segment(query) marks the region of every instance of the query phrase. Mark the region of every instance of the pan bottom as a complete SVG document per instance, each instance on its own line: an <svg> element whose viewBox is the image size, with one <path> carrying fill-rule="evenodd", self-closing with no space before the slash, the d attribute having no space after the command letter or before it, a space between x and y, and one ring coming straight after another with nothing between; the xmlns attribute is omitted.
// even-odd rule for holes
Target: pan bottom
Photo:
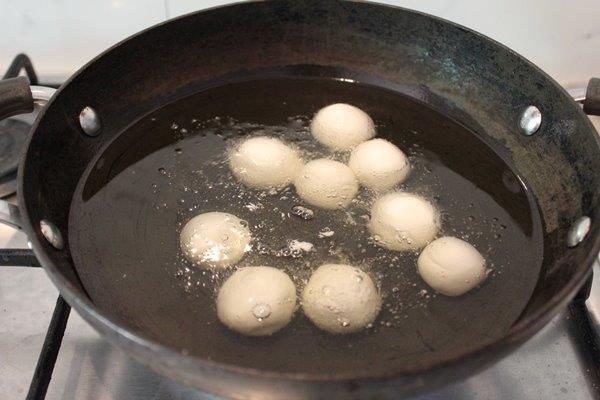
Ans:
<svg viewBox="0 0 600 400"><path fill-rule="evenodd" d="M80 280L96 305L140 334L187 353L225 363L281 372L339 373L365 369L383 371L399 366L443 359L482 340L500 337L513 325L528 302L539 275L543 250L538 212L520 178L475 133L426 104L390 89L324 78L269 78L218 85L153 111L126 130L101 153L80 183L72 201L69 228L70 247ZM443 233L464 238L480 250L492 271L480 288L455 298L435 294L416 273L416 253L392 253L369 242L364 219L374 195L362 189L357 201L345 210L327 212L313 208L316 216L308 222L291 214L293 206L303 204L292 187L275 193L243 188L229 172L224 156L227 147L243 136L265 134L283 137L313 156L327 154L310 140L308 120L320 107L337 102L351 103L365 110L376 121L378 136L394 143L408 155L414 170L400 188L429 198L442 212ZM227 211L248 221L254 236L254 250L239 265L272 265L286 270L301 290L311 272L324 262L347 262L363 266L379 284L385 303L373 327L354 335L334 336L316 329L298 309L290 325L271 337L248 338L227 330L217 321L214 301L215 291L231 270L215 274L187 263L178 249L180 227L194 215L210 211ZM315 251L299 255L279 251L292 239L312 242ZM335 234L321 235L327 229Z"/></svg>

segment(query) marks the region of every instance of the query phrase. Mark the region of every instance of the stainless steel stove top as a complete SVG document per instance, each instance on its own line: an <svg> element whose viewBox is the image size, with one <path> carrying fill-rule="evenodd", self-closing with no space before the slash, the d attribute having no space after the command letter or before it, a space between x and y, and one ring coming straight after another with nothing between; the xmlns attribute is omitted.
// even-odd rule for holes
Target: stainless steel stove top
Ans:
<svg viewBox="0 0 600 400"><path fill-rule="evenodd" d="M432 399L515 399L568 399L579 400L600 398L600 364L590 359L590 343L583 338L580 325L568 308L527 343L499 363L465 380L418 398L419 400ZM117 399L170 399L185 400L216 399L216 397L196 391L157 374L134 361L106 341L74 312L69 320L47 395L47 400L70 399L112 400ZM41 268L1 267L0 272L0 399L16 399L25 398L56 300L58 293ZM22 234L12 232L9 228L0 226L0 247L25 247L26 239ZM587 305L593 315L600 316L600 279L596 278ZM600 265L594 267L596 277L600 277ZM600 321L594 320L597 329Z"/></svg>

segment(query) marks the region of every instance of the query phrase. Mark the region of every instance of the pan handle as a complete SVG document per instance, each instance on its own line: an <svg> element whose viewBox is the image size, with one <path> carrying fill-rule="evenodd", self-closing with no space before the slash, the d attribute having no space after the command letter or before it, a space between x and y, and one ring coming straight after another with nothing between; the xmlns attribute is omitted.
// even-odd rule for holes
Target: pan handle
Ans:
<svg viewBox="0 0 600 400"><path fill-rule="evenodd" d="M29 86L29 80L25 77L18 77L8 79L0 80L0 120L10 116L33 111L35 106L42 107L50 100L56 91L56 89L42 86ZM0 223L6 224L18 230L22 230L21 218L18 206L4 200L0 200Z"/></svg>
<svg viewBox="0 0 600 400"><path fill-rule="evenodd" d="M14 115L32 112L35 106L44 106L50 99L57 89L41 86L30 86L29 81L26 77L18 77L0 80L0 120Z"/></svg>
<svg viewBox="0 0 600 400"><path fill-rule="evenodd" d="M583 105L583 109L586 114L600 116L600 78L591 78L588 83L587 87L570 89L568 91L569 93L575 101Z"/></svg>
<svg viewBox="0 0 600 400"><path fill-rule="evenodd" d="M32 112L34 107L34 102L32 94L29 87L29 80L25 77L16 77L0 81L0 120L14 115Z"/></svg>

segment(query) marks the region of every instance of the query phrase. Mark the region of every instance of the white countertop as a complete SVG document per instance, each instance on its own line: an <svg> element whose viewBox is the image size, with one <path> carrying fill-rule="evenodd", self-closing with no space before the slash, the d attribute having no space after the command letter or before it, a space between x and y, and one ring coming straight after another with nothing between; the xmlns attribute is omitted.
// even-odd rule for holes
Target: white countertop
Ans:
<svg viewBox="0 0 600 400"><path fill-rule="evenodd" d="M162 21L196 10L233 2L214 0L96 0L83 2L75 0L0 1L0 71L4 69L17 53L24 52L31 56L41 76L63 78L70 75L97 54L133 33ZM445 18L481 32L510 47L538 65L564 86L582 85L590 76L600 76L600 3L596 0L513 0L493 1L467 0L390 0L383 3L415 9Z"/></svg>

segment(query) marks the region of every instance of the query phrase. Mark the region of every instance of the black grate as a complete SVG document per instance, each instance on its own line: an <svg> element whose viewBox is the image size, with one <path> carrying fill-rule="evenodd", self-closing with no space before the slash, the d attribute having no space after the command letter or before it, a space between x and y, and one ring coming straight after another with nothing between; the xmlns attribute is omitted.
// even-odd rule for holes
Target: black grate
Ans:
<svg viewBox="0 0 600 400"><path fill-rule="evenodd" d="M60 295L58 296L54 310L37 363L26 399L29 400L39 400L44 399L51 379L62 341L70 312L70 307Z"/></svg>
<svg viewBox="0 0 600 400"><path fill-rule="evenodd" d="M40 400L44 399L49 385L65 331L70 312L70 307L60 295L57 300L39 357L26 399L29 400ZM33 251L25 249L0 249L0 266L41 267L35 256Z"/></svg>
<svg viewBox="0 0 600 400"><path fill-rule="evenodd" d="M38 85L38 80L37 75L34 70L31 61L27 55L23 54L18 54L13 60L11 64L3 77L3 79L13 78L19 76L20 72L24 70L29 80L31 85Z"/></svg>

